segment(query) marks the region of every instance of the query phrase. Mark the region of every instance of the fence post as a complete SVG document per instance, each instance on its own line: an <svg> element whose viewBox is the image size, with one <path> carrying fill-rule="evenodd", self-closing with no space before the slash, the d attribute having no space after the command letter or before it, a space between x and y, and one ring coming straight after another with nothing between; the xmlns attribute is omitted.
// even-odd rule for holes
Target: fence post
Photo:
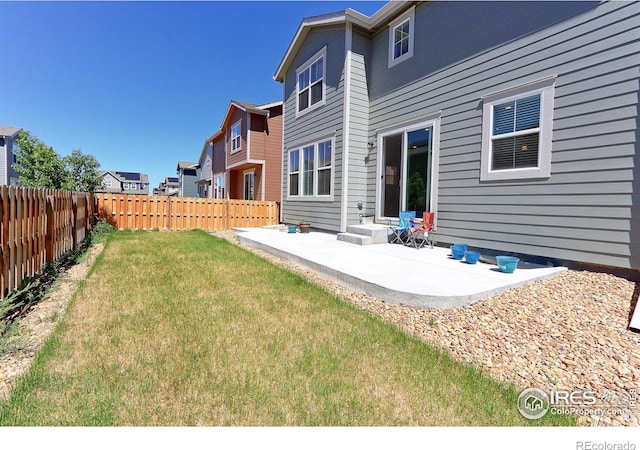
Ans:
<svg viewBox="0 0 640 450"><path fill-rule="evenodd" d="M76 248L78 241L77 237L78 231L78 219L77 215L78 207L78 201L77 194L72 194L72 215L71 219L72 235L72 248Z"/></svg>
<svg viewBox="0 0 640 450"><path fill-rule="evenodd" d="M54 202L54 197L51 195L46 195L46 220L47 222L45 239L46 261L48 263L55 261L55 232L54 234L55 227L54 220L55 218L53 200Z"/></svg>

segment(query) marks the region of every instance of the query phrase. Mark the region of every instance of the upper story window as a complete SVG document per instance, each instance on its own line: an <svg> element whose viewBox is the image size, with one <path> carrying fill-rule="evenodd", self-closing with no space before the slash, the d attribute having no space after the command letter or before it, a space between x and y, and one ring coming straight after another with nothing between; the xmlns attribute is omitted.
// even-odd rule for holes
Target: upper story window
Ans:
<svg viewBox="0 0 640 450"><path fill-rule="evenodd" d="M239 150L241 145L241 121L239 121L234 124L233 125L231 129L231 151L233 152Z"/></svg>
<svg viewBox="0 0 640 450"><path fill-rule="evenodd" d="M0 147L4 147L5 145L5 138L1 137L0 138Z"/></svg>
<svg viewBox="0 0 640 450"><path fill-rule="evenodd" d="M498 180L536 178L545 178L550 176L553 115L554 78L549 78L526 85L486 96L483 100L483 127L481 165L481 180Z"/></svg>
<svg viewBox="0 0 640 450"><path fill-rule="evenodd" d="M389 68L413 56L415 19L415 7L413 7L395 20L389 26L389 51L388 66Z"/></svg>
<svg viewBox="0 0 640 450"><path fill-rule="evenodd" d="M297 94L297 112L300 113L308 111L325 104L325 96L326 46L299 68L296 72L297 86L296 90Z"/></svg>
<svg viewBox="0 0 640 450"><path fill-rule="evenodd" d="M108 179L104 181L104 186L107 188L111 188L112 186L112 180L110 179Z"/></svg>

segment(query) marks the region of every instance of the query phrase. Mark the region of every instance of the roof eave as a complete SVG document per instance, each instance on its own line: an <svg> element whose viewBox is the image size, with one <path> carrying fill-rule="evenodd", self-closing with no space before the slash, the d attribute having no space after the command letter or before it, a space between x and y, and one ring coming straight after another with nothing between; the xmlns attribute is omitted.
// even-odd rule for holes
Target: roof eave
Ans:
<svg viewBox="0 0 640 450"><path fill-rule="evenodd" d="M311 28L329 25L348 22L370 31L375 29L395 15L401 10L405 8L407 4L412 2L405 0L397 1L391 0L370 17L350 8L344 11L317 16L308 17L303 19L285 53L273 77L274 81L284 82L285 74L292 62L294 56L302 45Z"/></svg>

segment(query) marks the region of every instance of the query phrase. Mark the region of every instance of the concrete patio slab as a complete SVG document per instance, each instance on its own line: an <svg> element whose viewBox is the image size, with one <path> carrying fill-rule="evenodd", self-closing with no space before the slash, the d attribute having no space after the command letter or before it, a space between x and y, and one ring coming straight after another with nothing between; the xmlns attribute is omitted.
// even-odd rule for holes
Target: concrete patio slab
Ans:
<svg viewBox="0 0 640 450"><path fill-rule="evenodd" d="M244 244L264 251L316 272L353 290L374 296L389 303L422 308L441 309L468 305L516 287L566 271L566 267L548 267L520 262L517 270L511 274L502 273L496 266L483 263L473 265L451 258L449 249L439 247L416 249L395 244L377 244L362 246L338 241L335 234L318 232L289 234L286 230L255 228L239 228L238 239Z"/></svg>

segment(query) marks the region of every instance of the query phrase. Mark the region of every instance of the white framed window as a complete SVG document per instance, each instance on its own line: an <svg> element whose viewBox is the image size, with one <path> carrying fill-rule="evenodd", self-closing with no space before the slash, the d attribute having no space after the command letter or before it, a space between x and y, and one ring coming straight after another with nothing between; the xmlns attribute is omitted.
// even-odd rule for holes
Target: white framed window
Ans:
<svg viewBox="0 0 640 450"><path fill-rule="evenodd" d="M333 192L333 179L332 175L333 159L333 139L327 139L297 148L289 151L288 156L289 168L288 179L289 183L288 190L288 198L292 198L305 199L309 198L324 199L331 199Z"/></svg>
<svg viewBox="0 0 640 450"><path fill-rule="evenodd" d="M290 152L288 157L289 165L289 196L298 196L299 194L300 167L299 161L299 157L300 151L297 149Z"/></svg>
<svg viewBox="0 0 640 450"><path fill-rule="evenodd" d="M390 68L399 63L413 56L414 43L415 15L415 7L412 8L392 22L389 26L389 46L388 67Z"/></svg>
<svg viewBox="0 0 640 450"><path fill-rule="evenodd" d="M555 77L550 77L529 84L485 96L483 101L482 144L480 180L484 181L538 178L549 178L551 171L551 158L554 94Z"/></svg>
<svg viewBox="0 0 640 450"><path fill-rule="evenodd" d="M305 113L325 104L325 97L326 85L325 81L326 65L326 46L303 64L296 72L296 87L297 99L296 103L297 107L297 114Z"/></svg>
<svg viewBox="0 0 640 450"><path fill-rule="evenodd" d="M224 199L225 197L225 179L224 175L214 176L214 180L213 184L214 188L213 194L213 198L218 199Z"/></svg>
<svg viewBox="0 0 640 450"><path fill-rule="evenodd" d="M235 123L234 123L231 129L231 151L234 152L239 150L241 146L241 120Z"/></svg>
<svg viewBox="0 0 640 450"><path fill-rule="evenodd" d="M122 185L122 189L125 190L129 190L129 183L127 182L123 182Z"/></svg>
<svg viewBox="0 0 640 450"><path fill-rule="evenodd" d="M255 200L254 186L255 184L255 171L253 169L244 172L244 181L243 198L246 200Z"/></svg>
<svg viewBox="0 0 640 450"><path fill-rule="evenodd" d="M112 180L110 179L108 179L104 181L104 186L107 188L111 188L112 186Z"/></svg>
<svg viewBox="0 0 640 450"><path fill-rule="evenodd" d="M138 184L136 183L130 183L130 190L137 190L138 188Z"/></svg>

